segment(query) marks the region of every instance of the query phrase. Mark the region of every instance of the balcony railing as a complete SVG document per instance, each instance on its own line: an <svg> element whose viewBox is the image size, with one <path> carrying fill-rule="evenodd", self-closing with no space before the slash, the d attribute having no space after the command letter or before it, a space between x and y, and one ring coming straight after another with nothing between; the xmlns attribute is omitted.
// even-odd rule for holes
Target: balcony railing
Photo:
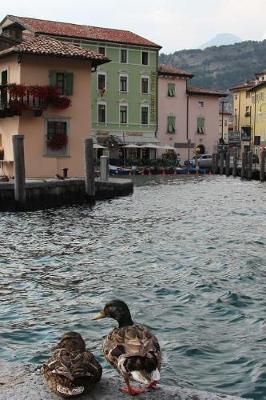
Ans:
<svg viewBox="0 0 266 400"><path fill-rule="evenodd" d="M11 84L6 85L0 85L0 118L11 117L17 115L21 115L25 111L33 111L34 116L40 116L45 109L49 106L59 109L64 109L69 107L71 103L70 99L64 96L60 96L56 87L52 86L30 86Z"/></svg>

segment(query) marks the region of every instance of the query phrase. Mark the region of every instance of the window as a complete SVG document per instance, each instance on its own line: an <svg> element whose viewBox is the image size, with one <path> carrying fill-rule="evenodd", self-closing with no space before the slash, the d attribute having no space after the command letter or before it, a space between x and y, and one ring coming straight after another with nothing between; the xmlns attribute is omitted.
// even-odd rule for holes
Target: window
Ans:
<svg viewBox="0 0 266 400"><path fill-rule="evenodd" d="M141 92L144 94L148 94L149 92L149 78L147 77L142 77L141 80Z"/></svg>
<svg viewBox="0 0 266 400"><path fill-rule="evenodd" d="M174 97L175 95L175 84L173 83L168 83L168 97Z"/></svg>
<svg viewBox="0 0 266 400"><path fill-rule="evenodd" d="M175 124L176 120L174 116L168 116L167 119L167 133L171 133L171 134L175 133Z"/></svg>
<svg viewBox="0 0 266 400"><path fill-rule="evenodd" d="M204 102L203 101L199 101L199 103L198 101L199 107L204 107Z"/></svg>
<svg viewBox="0 0 266 400"><path fill-rule="evenodd" d="M142 52L142 65L148 65L148 52Z"/></svg>
<svg viewBox="0 0 266 400"><path fill-rule="evenodd" d="M67 121L57 120L48 120L47 123L47 130L46 141L47 155L66 155L67 153L68 138L67 129Z"/></svg>
<svg viewBox="0 0 266 400"><path fill-rule="evenodd" d="M127 92L128 88L128 77L124 75L121 75L120 78L120 91L123 92Z"/></svg>
<svg viewBox="0 0 266 400"><path fill-rule="evenodd" d="M250 92L246 92L246 98L250 98Z"/></svg>
<svg viewBox="0 0 266 400"><path fill-rule="evenodd" d="M106 55L106 51L105 47L98 47L98 53L102 54L104 57Z"/></svg>
<svg viewBox="0 0 266 400"><path fill-rule="evenodd" d="M149 107L147 106L142 106L141 109L141 124L144 125L148 125L149 121L148 123Z"/></svg>
<svg viewBox="0 0 266 400"><path fill-rule="evenodd" d="M98 104L98 123L105 123L106 121L106 104Z"/></svg>
<svg viewBox="0 0 266 400"><path fill-rule="evenodd" d="M202 134L206 133L203 131L205 131L204 127L205 129L204 125L205 127L205 118L203 117L198 117L197 120L197 133Z"/></svg>
<svg viewBox="0 0 266 400"><path fill-rule="evenodd" d="M120 122L121 124L125 124L127 123L128 113L128 109L127 105L120 105Z"/></svg>
<svg viewBox="0 0 266 400"><path fill-rule="evenodd" d="M50 71L49 74L49 84L52 86L56 86L58 89L60 95L64 95L69 96L73 95L73 73L64 72L58 71Z"/></svg>
<svg viewBox="0 0 266 400"><path fill-rule="evenodd" d="M128 59L127 50L125 49L121 49L120 56L120 62L123 63L127 63L127 57Z"/></svg>
<svg viewBox="0 0 266 400"><path fill-rule="evenodd" d="M238 97L236 93L235 95L235 99L236 101Z"/></svg>
<svg viewBox="0 0 266 400"><path fill-rule="evenodd" d="M102 73L99 73L98 76L98 90L103 91L101 90L105 90L106 86L106 75Z"/></svg>
<svg viewBox="0 0 266 400"><path fill-rule="evenodd" d="M225 119L224 122L224 126L227 127L228 123L227 119Z"/></svg>

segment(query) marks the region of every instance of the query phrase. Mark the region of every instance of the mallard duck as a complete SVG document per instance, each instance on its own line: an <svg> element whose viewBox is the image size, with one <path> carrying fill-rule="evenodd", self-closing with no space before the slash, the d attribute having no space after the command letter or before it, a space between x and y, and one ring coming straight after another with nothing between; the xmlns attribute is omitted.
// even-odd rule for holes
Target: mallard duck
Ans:
<svg viewBox="0 0 266 400"><path fill-rule="evenodd" d="M58 344L54 349L52 356L43 366L43 374L51 390L63 397L72 397L80 395L94 383L98 382L101 378L102 372L102 368L95 358L92 353L86 350L86 345L81 335L75 332L68 332L63 335Z"/></svg>
<svg viewBox="0 0 266 400"><path fill-rule="evenodd" d="M134 395L148 391L150 388L154 388L160 379L161 355L160 347L157 338L151 333L147 327L133 322L127 304L120 300L113 300L105 305L104 309L91 319L96 320L107 317L115 319L119 324L118 328L114 328L105 339L103 343L103 352L106 359L122 376L126 382L126 387L121 389L122 392ZM146 385L139 388L131 386L130 381L134 381Z"/></svg>

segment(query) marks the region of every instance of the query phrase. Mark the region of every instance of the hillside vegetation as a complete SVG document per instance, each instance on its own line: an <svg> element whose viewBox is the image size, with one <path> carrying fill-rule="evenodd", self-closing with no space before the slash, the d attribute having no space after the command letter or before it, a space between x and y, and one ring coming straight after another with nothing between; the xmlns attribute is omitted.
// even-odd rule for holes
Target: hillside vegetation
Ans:
<svg viewBox="0 0 266 400"><path fill-rule="evenodd" d="M238 83L253 78L255 73L266 69L266 40L258 42L254 41L246 41L230 45L215 47L217 46L210 47L203 50L198 49L192 50L185 50L177 51L171 54L160 54L160 63L169 64L186 70L193 73L196 76L190 81L194 85L223 90L228 89Z"/></svg>

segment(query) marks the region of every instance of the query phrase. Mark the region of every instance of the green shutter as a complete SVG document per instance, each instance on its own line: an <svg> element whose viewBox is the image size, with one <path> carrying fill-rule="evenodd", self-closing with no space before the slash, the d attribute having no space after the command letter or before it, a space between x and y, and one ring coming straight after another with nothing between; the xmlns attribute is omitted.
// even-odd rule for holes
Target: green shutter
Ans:
<svg viewBox="0 0 266 400"><path fill-rule="evenodd" d="M67 73L65 74L66 84L66 93L64 93L68 96L74 95L73 94L73 73Z"/></svg>
<svg viewBox="0 0 266 400"><path fill-rule="evenodd" d="M49 71L49 85L52 86L56 86L56 71Z"/></svg>
<svg viewBox="0 0 266 400"><path fill-rule="evenodd" d="M205 118L203 117L198 117L197 120L197 133L199 133L203 134L204 132Z"/></svg>
<svg viewBox="0 0 266 400"><path fill-rule="evenodd" d="M175 95L175 84L173 83L168 83L168 96L170 97L174 97Z"/></svg>
<svg viewBox="0 0 266 400"><path fill-rule="evenodd" d="M168 116L168 120L167 123L168 121L167 128L167 133L175 133L175 117L173 116Z"/></svg>

